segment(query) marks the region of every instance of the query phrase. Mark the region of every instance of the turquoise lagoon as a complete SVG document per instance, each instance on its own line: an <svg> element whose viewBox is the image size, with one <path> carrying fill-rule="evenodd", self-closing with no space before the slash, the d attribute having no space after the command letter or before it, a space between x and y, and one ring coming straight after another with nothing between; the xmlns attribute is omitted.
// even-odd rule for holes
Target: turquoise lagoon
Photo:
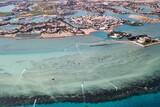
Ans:
<svg viewBox="0 0 160 107"><path fill-rule="evenodd" d="M44 94L53 96L58 93L62 94L68 93L72 93L76 92L81 89L81 84L84 83L85 90L90 91L105 89L109 90L114 88L113 83L116 87L121 88L127 86L130 82L134 82L140 80L145 79L160 71L159 64L160 66L160 48L158 45L145 48L142 48L132 44L120 44L118 43L101 46L90 47L90 44L104 41L108 38L104 38L106 34L98 32L96 32L91 35L93 36L77 37L73 37L58 39L47 39L43 40L39 39L23 40L1 39L0 40L0 81L1 88L0 95L3 96L9 95L13 96L26 95L34 95L35 93L44 95ZM84 106L99 107L148 107L152 104L159 104L159 100L160 94L149 94L148 95L132 97L124 100L102 103L95 104L75 103L59 103L44 105L36 105L36 107L82 107ZM26 107L30 107L34 105L23 106ZM51 81L53 77L56 81Z"/></svg>

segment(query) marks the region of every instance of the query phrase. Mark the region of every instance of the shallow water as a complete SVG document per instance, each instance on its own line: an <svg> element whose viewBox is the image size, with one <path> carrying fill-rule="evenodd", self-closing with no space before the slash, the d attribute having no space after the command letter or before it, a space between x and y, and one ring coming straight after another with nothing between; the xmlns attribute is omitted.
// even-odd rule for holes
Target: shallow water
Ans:
<svg viewBox="0 0 160 107"><path fill-rule="evenodd" d="M12 11L15 7L15 5L8 5L6 6L0 7L0 12L12 12Z"/></svg>
<svg viewBox="0 0 160 107"><path fill-rule="evenodd" d="M153 10L148 6L144 6L146 5L142 6L144 5L141 6L139 7L143 10L141 11L145 13L149 13Z"/></svg>
<svg viewBox="0 0 160 107"><path fill-rule="evenodd" d="M80 84L85 81L85 89L89 91L100 89L114 89L113 84L120 88L126 86L130 83L138 80L145 79L146 76L150 76L154 73L159 71L160 58L159 54L160 50L160 46L155 46L147 48L143 48L136 46L132 44L109 44L104 46L90 47L89 44L96 42L104 40L95 36L89 36L87 37L72 37L63 39L43 40L38 39L28 40L1 40L0 55L0 70L1 76L0 82L1 88L0 95L5 96L6 94L13 95L19 95L23 94L30 95L34 95L33 91L34 92L41 94L53 95L57 93L73 93L81 89ZM52 78L55 78L55 81L52 81ZM145 67L143 66L148 65Z"/></svg>

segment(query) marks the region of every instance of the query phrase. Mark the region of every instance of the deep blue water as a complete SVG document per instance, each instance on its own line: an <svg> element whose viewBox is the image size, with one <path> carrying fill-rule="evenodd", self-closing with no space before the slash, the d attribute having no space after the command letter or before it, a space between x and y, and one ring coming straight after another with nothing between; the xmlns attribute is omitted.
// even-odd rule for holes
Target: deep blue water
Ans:
<svg viewBox="0 0 160 107"><path fill-rule="evenodd" d="M118 101L113 101L101 103L96 104L82 103L60 103L41 105L36 105L36 107L160 107L160 93L156 93L152 94L148 94L139 96L135 96L125 99ZM19 106L22 107L33 107L33 105L29 105L31 106Z"/></svg>

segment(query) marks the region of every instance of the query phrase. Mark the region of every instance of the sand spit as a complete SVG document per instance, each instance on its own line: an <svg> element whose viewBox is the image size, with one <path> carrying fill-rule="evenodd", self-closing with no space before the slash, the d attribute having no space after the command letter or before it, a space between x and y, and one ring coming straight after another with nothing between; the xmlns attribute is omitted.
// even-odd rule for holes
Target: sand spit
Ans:
<svg viewBox="0 0 160 107"><path fill-rule="evenodd" d="M160 19L152 18L147 17L142 15L129 15L129 18L133 18L134 19L139 20L146 23L159 23L160 21Z"/></svg>

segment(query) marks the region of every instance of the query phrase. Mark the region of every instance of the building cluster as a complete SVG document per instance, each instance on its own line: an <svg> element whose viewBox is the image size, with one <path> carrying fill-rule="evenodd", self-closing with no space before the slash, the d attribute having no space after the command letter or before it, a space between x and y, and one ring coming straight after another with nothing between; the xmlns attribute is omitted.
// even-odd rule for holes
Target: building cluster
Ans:
<svg viewBox="0 0 160 107"><path fill-rule="evenodd" d="M77 34L84 34L84 32L79 29L75 27L70 25L70 24L63 20L63 18L56 18L51 20L50 20L46 22L32 23L8 23L10 22L6 23L1 23L0 27L1 26L10 25L16 25L18 26L14 29L10 30L0 30L0 35L5 37L5 36L9 37L6 35L15 34L22 34L22 35L27 33L31 34L35 34L35 33L40 35L45 33L46 34L51 34L64 32L64 31L72 33L76 35Z"/></svg>
<svg viewBox="0 0 160 107"><path fill-rule="evenodd" d="M117 26L122 24L124 22L120 20L110 16L87 16L85 17L77 17L73 18L73 17L67 19L62 17L58 18L59 17L53 18L45 22L31 23L15 23L7 22L2 22L1 21L0 26L11 25L16 25L18 26L14 29L10 30L1 30L0 35L16 34L23 33L36 33L41 34L45 33L50 34L59 33L65 31L75 34L75 35L80 34L85 34L85 31L86 33L88 29L94 29L95 31L102 30L106 31L111 30L112 30Z"/></svg>
<svg viewBox="0 0 160 107"><path fill-rule="evenodd" d="M81 17L71 18L70 21L70 23L83 27L88 28L92 28L96 30L105 30L112 29L117 26L123 24L123 21L119 19L109 16L83 16Z"/></svg>
<svg viewBox="0 0 160 107"><path fill-rule="evenodd" d="M136 43L146 46L144 45L147 45L155 43L160 43L160 40L159 39L155 39L147 35L139 35L137 36L133 36L129 38L128 39L128 40L133 41Z"/></svg>
<svg viewBox="0 0 160 107"><path fill-rule="evenodd" d="M11 11L15 14L20 14L21 13L30 11L29 7L30 5L30 3L26 2L21 2L17 4L16 4L15 8Z"/></svg>
<svg viewBox="0 0 160 107"><path fill-rule="evenodd" d="M116 18L111 16L106 16L103 14L107 11L110 11L117 14L130 14L131 12L135 13L146 14L150 14L148 13L143 13L142 10L141 5L149 7L152 9L151 13L156 12L154 13L158 14L160 10L159 11L160 5L157 3L149 3L141 2L139 3L131 1L113 1L89 0L65 0L61 2L57 0L53 1L47 0L41 0L33 2L25 0L20 1L22 2L15 2L15 7L12 11L12 16L14 17L10 17L6 16L1 22L0 20L0 26L11 25L16 25L17 27L13 29L7 30L2 30L0 31L0 35L4 35L3 36L11 34L32 33L30 34L35 33L40 35L45 33L46 34L55 34L63 32L67 32L71 33L75 35L80 34L89 34L92 32L97 31L101 31L112 32L116 27L120 25L125 24L132 26L141 26L144 24L138 22L121 19ZM45 16L49 17L53 15L57 17L52 20L39 22L36 23L32 22L27 22L27 18L34 18L31 16ZM76 17L69 16L73 14L74 14L73 10L82 10L87 11L93 13L92 15ZM9 21L14 18L19 20L16 22L11 22ZM142 20L149 20L150 22L149 18L141 17ZM22 19L26 20L26 23L22 23L21 20ZM123 37L124 33L120 34L120 38ZM119 34L112 36L116 38ZM117 7L121 7L123 9L115 8ZM132 10L130 11L125 11L127 10ZM69 18L64 18L66 16ZM157 22L157 20L154 21ZM61 18L56 18L59 17Z"/></svg>
<svg viewBox="0 0 160 107"><path fill-rule="evenodd" d="M110 32L108 35L110 38L120 40L126 40L131 41L131 42L144 47L147 46L155 44L159 44L160 42L160 40L156 38L153 38L149 36L144 34L145 35L137 35L135 36L131 34L125 32L121 32L113 31L114 32Z"/></svg>

